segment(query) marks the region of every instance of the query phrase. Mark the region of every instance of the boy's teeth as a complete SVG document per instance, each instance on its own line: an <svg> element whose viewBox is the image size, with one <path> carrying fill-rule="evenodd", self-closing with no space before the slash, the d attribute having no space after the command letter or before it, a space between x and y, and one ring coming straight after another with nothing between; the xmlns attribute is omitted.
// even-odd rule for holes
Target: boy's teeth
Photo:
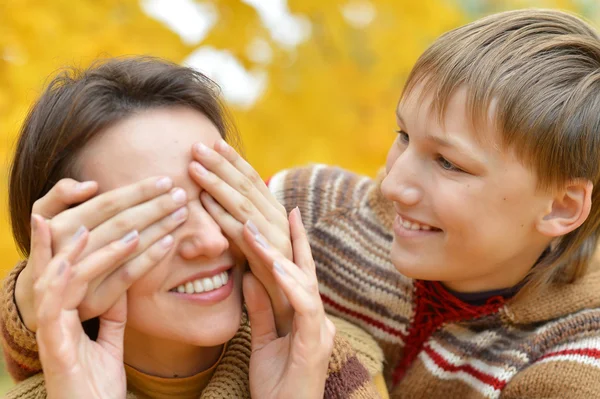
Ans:
<svg viewBox="0 0 600 399"><path fill-rule="evenodd" d="M181 293L192 294L197 293L201 293L214 290L219 288L228 283L229 277L227 272L222 272L212 277L199 279L180 285L175 289L171 291L175 291Z"/></svg>
<svg viewBox="0 0 600 399"><path fill-rule="evenodd" d="M423 230L427 231L431 230L431 226L414 222L411 222L407 220L403 220L400 216L401 225L406 229L411 230Z"/></svg>

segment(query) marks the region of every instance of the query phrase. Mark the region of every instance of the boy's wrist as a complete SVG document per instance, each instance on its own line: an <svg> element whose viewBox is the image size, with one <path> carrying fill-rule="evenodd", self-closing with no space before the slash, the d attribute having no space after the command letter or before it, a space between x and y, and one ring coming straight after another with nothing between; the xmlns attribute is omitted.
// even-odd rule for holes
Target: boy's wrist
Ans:
<svg viewBox="0 0 600 399"><path fill-rule="evenodd" d="M26 328L33 332L35 332L37 328L33 302L33 284L32 277L27 266L19 273L16 279L15 284L14 297L16 309L22 321Z"/></svg>

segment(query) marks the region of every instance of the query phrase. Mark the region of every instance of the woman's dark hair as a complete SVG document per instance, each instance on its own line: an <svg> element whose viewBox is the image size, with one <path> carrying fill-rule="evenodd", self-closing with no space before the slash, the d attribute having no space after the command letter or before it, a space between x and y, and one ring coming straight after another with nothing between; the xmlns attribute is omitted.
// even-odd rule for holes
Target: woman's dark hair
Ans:
<svg viewBox="0 0 600 399"><path fill-rule="evenodd" d="M30 248L30 218L34 202L46 194L60 179L68 177L75 178L75 162L78 152L94 137L113 124L141 110L160 107L187 106L204 114L216 127L224 140L235 146L239 145L237 134L229 116L220 99L219 86L200 72L160 59L148 57L127 57L98 61L86 70L70 68L61 72L51 81L28 113L21 130L10 172L9 193L9 209L13 233L18 248L24 256L28 256Z"/></svg>

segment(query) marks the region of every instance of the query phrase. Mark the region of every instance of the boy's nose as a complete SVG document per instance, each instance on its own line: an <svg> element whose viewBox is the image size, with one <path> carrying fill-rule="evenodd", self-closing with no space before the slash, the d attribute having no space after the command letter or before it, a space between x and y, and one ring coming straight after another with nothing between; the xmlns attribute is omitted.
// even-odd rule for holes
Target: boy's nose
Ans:
<svg viewBox="0 0 600 399"><path fill-rule="evenodd" d="M223 233L220 227L204 208L199 200L188 202L189 215L188 218L181 228L181 242L179 246L179 251L181 256L186 259L192 259L198 257L202 257L215 258L223 254L229 247L229 242Z"/></svg>
<svg viewBox="0 0 600 399"><path fill-rule="evenodd" d="M408 206L412 206L417 204L423 199L423 190L419 180L424 177L418 175L412 168L418 167L400 159L404 156L404 154L397 158L381 185L381 191L386 199Z"/></svg>

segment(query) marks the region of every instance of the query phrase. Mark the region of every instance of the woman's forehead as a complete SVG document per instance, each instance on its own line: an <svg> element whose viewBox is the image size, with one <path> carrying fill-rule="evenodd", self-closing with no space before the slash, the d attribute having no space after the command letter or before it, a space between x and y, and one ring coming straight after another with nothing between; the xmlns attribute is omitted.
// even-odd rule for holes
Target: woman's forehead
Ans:
<svg viewBox="0 0 600 399"><path fill-rule="evenodd" d="M174 177L187 176L187 166L192 159L191 150L194 143L201 142L212 147L220 137L218 130L202 113L188 108L170 108L150 110L136 114L110 127L95 140L84 147L78 158L78 165L83 179L99 181L100 186L109 189L132 183L151 176L164 175Z"/></svg>

